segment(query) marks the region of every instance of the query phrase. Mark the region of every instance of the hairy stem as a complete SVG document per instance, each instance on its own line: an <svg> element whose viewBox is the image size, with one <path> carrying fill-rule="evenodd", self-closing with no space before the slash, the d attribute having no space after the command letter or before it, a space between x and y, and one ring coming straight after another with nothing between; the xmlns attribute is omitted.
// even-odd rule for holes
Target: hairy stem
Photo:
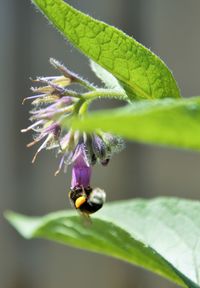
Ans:
<svg viewBox="0 0 200 288"><path fill-rule="evenodd" d="M96 87L92 84L86 80L81 78L82 77L80 77L76 75L76 80L75 78L76 83L80 84L82 86L91 91L95 91L96 89Z"/></svg>
<svg viewBox="0 0 200 288"><path fill-rule="evenodd" d="M97 90L90 92L85 93L83 94L83 98L86 100L93 100L99 98L110 98L122 100L129 101L129 100L126 94L121 91L116 90L112 89L97 89Z"/></svg>

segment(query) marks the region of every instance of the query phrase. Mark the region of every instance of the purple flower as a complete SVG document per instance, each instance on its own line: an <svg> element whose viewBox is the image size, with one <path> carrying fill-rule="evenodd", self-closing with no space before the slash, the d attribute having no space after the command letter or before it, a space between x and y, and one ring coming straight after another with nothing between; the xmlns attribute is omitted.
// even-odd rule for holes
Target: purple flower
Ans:
<svg viewBox="0 0 200 288"><path fill-rule="evenodd" d="M67 131L62 125L63 119L68 117L69 119L74 116L78 116L84 101L83 95L73 91L67 90L68 86L75 83L83 84L83 80L69 70L57 61L53 59L49 60L53 66L62 73L62 76L40 77L33 81L44 85L42 86L30 89L37 95L35 95L25 98L25 100L32 100L33 109L30 113L31 115L30 119L33 123L28 128L20 130L23 132L34 131L34 140L26 146L30 147L39 142L43 141L34 156L32 162L34 162L39 152L44 149L55 149L57 156L61 157L58 169L55 174L56 175L60 172L62 168L66 169L68 165L72 165L72 175L71 188L77 187L81 187L84 189L90 187L90 183L92 168L93 165L98 162L105 166L106 166L114 153L118 152L124 148L124 143L122 139L109 133L105 133L101 131L91 134L70 129Z"/></svg>
<svg viewBox="0 0 200 288"><path fill-rule="evenodd" d="M86 162L85 151L83 145L78 145L76 149L77 149L77 154L73 162L72 175L71 186L72 188L77 187L81 187L86 188L90 187L90 182L92 170L91 166Z"/></svg>
<svg viewBox="0 0 200 288"><path fill-rule="evenodd" d="M53 144L59 137L61 129L60 125L56 123L51 123L53 124L49 124L49 126L45 127L42 129L40 129L40 131L33 141L28 144L27 143L27 147L31 147L32 146L40 141L45 138L45 140L44 141L35 154L32 160L32 163L34 163L38 154L42 149L46 148L46 149L51 147L51 143L53 146ZM20 130L23 132L29 131L27 130L33 129L33 124L31 129L30 127L32 126L30 126L26 129ZM34 129L36 130L36 128L35 127L43 123L39 121L35 123ZM39 127L38 130L39 132Z"/></svg>

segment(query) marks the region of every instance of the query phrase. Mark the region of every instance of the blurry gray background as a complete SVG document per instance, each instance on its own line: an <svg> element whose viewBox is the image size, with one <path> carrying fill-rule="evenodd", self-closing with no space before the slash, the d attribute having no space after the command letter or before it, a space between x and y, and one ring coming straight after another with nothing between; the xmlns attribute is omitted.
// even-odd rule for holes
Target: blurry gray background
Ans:
<svg viewBox="0 0 200 288"><path fill-rule="evenodd" d="M42 240L25 241L7 224L2 215L4 210L10 209L31 215L41 215L52 211L66 208L68 204L67 193L69 186L69 175L60 175L54 178L52 176L57 167L58 162L52 153L41 153L35 164L31 166L31 161L35 148L30 150L26 149L26 145L31 139L31 135L20 134L20 129L28 125L28 112L30 105L21 106L22 99L30 94L29 88L31 84L27 77L39 75L52 75L56 72L51 68L48 62L49 57L53 57L64 62L71 69L89 79L95 80L88 66L88 60L69 45L47 22L34 8L28 0L0 0L0 90L1 94L0 117L0 129L1 133L0 150L0 208L1 212L0 225L0 288L62 288L67 287L82 288L103 287L108 288L177 287L168 281L141 269L110 258L71 248ZM97 18L120 28L158 54L168 65L172 70L181 88L183 96L200 95L199 77L200 56L200 1L196 0L86 0L82 1L70 0L70 4ZM176 196L200 199L200 154L189 151L182 151L133 143L127 143L127 149L120 154L114 157L107 168L98 167L94 168L93 185L103 187L108 193L108 201L136 197L152 197L160 195Z"/></svg>

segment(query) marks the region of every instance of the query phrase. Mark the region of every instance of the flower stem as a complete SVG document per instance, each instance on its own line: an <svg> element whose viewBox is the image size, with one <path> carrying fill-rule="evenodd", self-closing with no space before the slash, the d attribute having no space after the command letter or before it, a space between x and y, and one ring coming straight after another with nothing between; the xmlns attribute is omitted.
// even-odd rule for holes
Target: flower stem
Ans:
<svg viewBox="0 0 200 288"><path fill-rule="evenodd" d="M76 98L80 98L80 93L78 93L72 90L67 89L66 88L63 96L68 96Z"/></svg>
<svg viewBox="0 0 200 288"><path fill-rule="evenodd" d="M88 110L88 108L90 104L92 101L93 100L86 100L82 105L80 108L79 112L79 116L81 116L85 115Z"/></svg>
<svg viewBox="0 0 200 288"><path fill-rule="evenodd" d="M97 90L90 92L85 93L83 94L83 98L86 100L93 100L97 98L110 98L122 100L129 101L129 100L126 94L122 91L111 89L97 89Z"/></svg>
<svg viewBox="0 0 200 288"><path fill-rule="evenodd" d="M76 77L75 81L79 84L86 88L87 89L91 91L95 91L96 89L96 87L94 85L90 83L86 80L81 78L82 77L77 76Z"/></svg>

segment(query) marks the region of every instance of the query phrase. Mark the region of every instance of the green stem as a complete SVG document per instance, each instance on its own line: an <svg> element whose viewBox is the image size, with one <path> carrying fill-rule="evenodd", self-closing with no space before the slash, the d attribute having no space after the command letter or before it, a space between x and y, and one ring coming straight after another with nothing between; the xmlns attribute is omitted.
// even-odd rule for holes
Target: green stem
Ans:
<svg viewBox="0 0 200 288"><path fill-rule="evenodd" d="M124 100L129 102L130 101L127 97L125 93L111 89L96 89L95 91L89 92L82 94L82 99L83 97L84 101L79 107L79 112L77 113L81 116L83 116L87 111L89 106L92 101L98 98L106 98L115 99Z"/></svg>
<svg viewBox="0 0 200 288"><path fill-rule="evenodd" d="M64 96L70 96L76 98L80 98L81 97L80 93L78 93L72 90L66 89L65 90Z"/></svg>
<svg viewBox="0 0 200 288"><path fill-rule="evenodd" d="M74 115L77 115L81 113L79 112L84 104L85 104L86 101L85 100L83 97L80 97L80 99L74 106Z"/></svg>
<svg viewBox="0 0 200 288"><path fill-rule="evenodd" d="M94 85L90 83L86 80L81 78L82 77L77 76L76 77L75 81L79 84L86 88L87 89L91 91L95 91L96 89L96 87Z"/></svg>
<svg viewBox="0 0 200 288"><path fill-rule="evenodd" d="M88 110L88 108L90 104L92 101L93 100L88 100L84 102L80 108L79 112L79 116L81 116L85 115Z"/></svg>
<svg viewBox="0 0 200 288"><path fill-rule="evenodd" d="M129 101L129 100L126 94L121 91L119 91L111 89L97 89L97 90L90 92L85 93L83 94L83 98L86 100L93 100L99 98L111 98L121 100Z"/></svg>
<svg viewBox="0 0 200 288"><path fill-rule="evenodd" d="M126 94L121 91L119 91L112 89L95 89L94 91L85 93L83 94L82 95L70 90L67 90L67 95L69 96L78 97L79 99L79 101L75 104L74 109L74 113L75 115L79 115L81 117L85 115L91 102L96 99L99 98L108 98L113 99L124 100L129 102L130 101L126 95Z"/></svg>

